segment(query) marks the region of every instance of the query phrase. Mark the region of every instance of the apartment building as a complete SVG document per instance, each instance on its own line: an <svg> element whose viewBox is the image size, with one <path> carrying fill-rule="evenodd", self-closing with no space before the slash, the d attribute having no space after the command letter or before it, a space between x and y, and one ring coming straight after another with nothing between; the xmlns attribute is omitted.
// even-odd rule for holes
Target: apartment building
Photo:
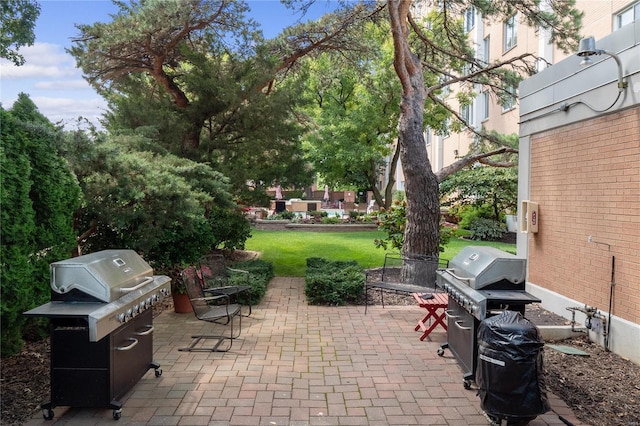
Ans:
<svg viewBox="0 0 640 426"><path fill-rule="evenodd" d="M475 9L469 8L463 16L465 27L475 48L477 57L488 63L508 59L526 53L532 53L541 58L538 64L538 72L569 56L549 43L549 37L545 30L529 27L523 22L522 17L516 14L501 22L486 22ZM640 0L577 0L576 7L584 12L582 35L599 39L640 18ZM469 123L476 128L484 127L488 130L493 130L503 134L517 134L519 127L519 109L517 88L513 88L513 101L500 105L492 94L481 87L475 87L477 96L472 106L460 109L461 116L466 117ZM437 171L452 163L469 152L469 148L474 138L468 133L452 133L446 136L439 136L427 129L425 136L427 151L433 170ZM401 167L398 167L396 178L397 189L404 190L404 179ZM453 95L457 87L452 87L450 95L451 105L456 107Z"/></svg>

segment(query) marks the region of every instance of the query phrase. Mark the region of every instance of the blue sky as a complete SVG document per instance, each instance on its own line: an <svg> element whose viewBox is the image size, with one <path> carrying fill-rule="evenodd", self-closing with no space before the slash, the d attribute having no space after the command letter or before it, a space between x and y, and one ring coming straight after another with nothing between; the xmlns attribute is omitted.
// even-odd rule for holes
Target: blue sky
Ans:
<svg viewBox="0 0 640 426"><path fill-rule="evenodd" d="M81 71L75 67L75 60L63 50L70 47L72 38L79 34L74 24L91 24L97 22L110 22L109 14L117 12L118 8L107 0L40 0L41 12L35 27L36 40L34 45L20 50L26 61L25 65L17 68L4 59L0 59L0 101L5 109L10 108L20 92L27 93L42 113L55 123L62 121L70 128L74 128L75 119L79 116L85 117L98 126L98 119L106 108L106 102L83 80ZM299 21L302 16L287 9L276 0L248 0L251 11L250 16L260 23L265 37L271 38L277 35L282 29ZM322 1L302 19L315 19L328 11L332 7Z"/></svg>

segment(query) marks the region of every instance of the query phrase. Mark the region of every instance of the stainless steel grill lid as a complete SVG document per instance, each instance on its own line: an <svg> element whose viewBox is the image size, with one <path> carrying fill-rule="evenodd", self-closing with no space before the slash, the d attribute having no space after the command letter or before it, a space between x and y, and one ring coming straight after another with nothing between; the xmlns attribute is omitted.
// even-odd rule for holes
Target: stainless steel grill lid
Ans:
<svg viewBox="0 0 640 426"><path fill-rule="evenodd" d="M453 270L456 275L464 279L471 288L479 290L489 285L505 280L514 285L523 284L526 278L526 260L492 247L478 246L467 246L460 251L449 263L448 268Z"/></svg>
<svg viewBox="0 0 640 426"><path fill-rule="evenodd" d="M51 277L52 300L81 301L89 301L93 298L103 302L111 302L144 286L153 281L153 269L134 250L119 249L101 251L53 263L50 265Z"/></svg>

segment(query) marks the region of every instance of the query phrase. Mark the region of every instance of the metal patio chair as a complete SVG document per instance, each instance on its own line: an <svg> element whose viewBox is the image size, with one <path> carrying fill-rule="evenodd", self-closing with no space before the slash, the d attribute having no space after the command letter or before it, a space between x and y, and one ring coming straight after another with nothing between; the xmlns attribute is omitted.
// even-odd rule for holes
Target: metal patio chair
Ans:
<svg viewBox="0 0 640 426"><path fill-rule="evenodd" d="M206 292L213 294L223 294L229 296L232 302L248 307L248 312L245 316L251 315L252 309L251 303L252 295L252 287L250 283L250 273L245 270L231 268L227 266L225 258L222 254L210 254L200 258L199 263L199 271L203 286Z"/></svg>
<svg viewBox="0 0 640 426"><path fill-rule="evenodd" d="M207 294L197 274L196 268L191 267L184 270L180 276L184 284L196 317L200 320L222 325L229 328L228 336L223 333L216 335L192 335L192 343L187 347L178 349L182 351L217 352L226 352L230 350L234 340L240 336L242 324L241 311L240 305L234 303L230 303L230 296L225 294ZM215 344L210 347L204 347L199 344L205 340L216 340ZM220 348L225 341L229 342L227 348ZM237 316L238 322L237 330L234 332L235 324Z"/></svg>

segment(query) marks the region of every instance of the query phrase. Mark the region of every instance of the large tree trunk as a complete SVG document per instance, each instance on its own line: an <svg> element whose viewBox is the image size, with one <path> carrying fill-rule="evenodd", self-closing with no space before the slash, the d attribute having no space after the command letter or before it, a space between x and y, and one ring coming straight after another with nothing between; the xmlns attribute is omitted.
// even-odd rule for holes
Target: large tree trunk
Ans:
<svg viewBox="0 0 640 426"><path fill-rule="evenodd" d="M401 159L405 180L405 189L407 202L406 221L403 244L403 253L409 253L438 256L439 252L439 216L440 212L438 180L432 170L427 154L425 141L423 135L423 116L424 98L420 97L416 89L412 95L402 97L399 127L399 139ZM412 76L412 81L415 86L423 85L422 73Z"/></svg>
<svg viewBox="0 0 640 426"><path fill-rule="evenodd" d="M389 10L391 26L394 42L394 66L401 83L403 92L400 107L398 142L400 147L400 157L405 178L405 187L407 203L406 224L402 251L405 255L412 254L437 256L439 252L439 212L438 181L432 170L427 154L423 131L423 115L426 93L422 66L419 59L411 52L408 41L408 30L407 25L411 0L392 0L387 3Z"/></svg>

